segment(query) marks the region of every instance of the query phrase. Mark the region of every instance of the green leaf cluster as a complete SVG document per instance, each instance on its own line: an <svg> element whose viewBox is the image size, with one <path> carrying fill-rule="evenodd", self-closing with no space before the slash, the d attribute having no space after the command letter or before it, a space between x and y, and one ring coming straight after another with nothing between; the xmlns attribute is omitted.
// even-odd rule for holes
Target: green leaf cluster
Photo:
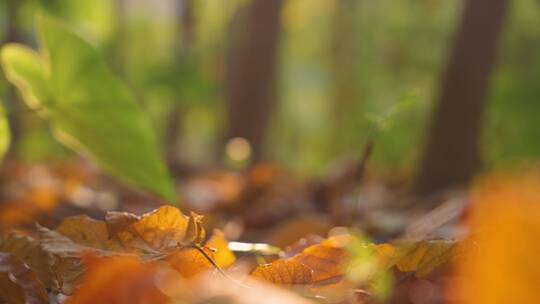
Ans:
<svg viewBox="0 0 540 304"><path fill-rule="evenodd" d="M106 65L104 60L96 49L60 21L45 15L40 15L37 22L40 38L40 50L37 52L22 45L8 44L1 50L1 60L7 79L19 89L28 106L50 121L55 137L64 144L83 154L87 155L109 172L133 185L141 187L157 194L170 201L175 201L175 195L170 177L161 158L155 137L148 120L128 87L115 76Z"/></svg>

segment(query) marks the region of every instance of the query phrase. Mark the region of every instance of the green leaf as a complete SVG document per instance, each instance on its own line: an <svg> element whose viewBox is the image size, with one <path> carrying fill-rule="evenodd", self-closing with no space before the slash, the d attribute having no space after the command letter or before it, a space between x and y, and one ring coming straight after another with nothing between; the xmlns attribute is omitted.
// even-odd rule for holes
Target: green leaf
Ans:
<svg viewBox="0 0 540 304"><path fill-rule="evenodd" d="M55 136L64 144L82 153L88 155L106 170L130 183L147 189L171 201L175 201L175 195L170 177L161 158L157 143L149 123L130 90L110 71L101 55L88 43L59 21L47 16L40 16L37 21L40 32L40 55L21 46L11 45L2 49L2 63L8 77L22 92L26 102L34 108L38 105L43 107L52 124Z"/></svg>
<svg viewBox="0 0 540 304"><path fill-rule="evenodd" d="M19 88L26 103L33 109L38 109L42 107L41 103L48 103L50 98L47 86L45 69L42 59L38 53L24 46L16 44L8 44L4 46L0 55L1 62L7 79L12 83Z"/></svg>
<svg viewBox="0 0 540 304"><path fill-rule="evenodd" d="M6 114L4 109L1 105L0 108L0 161L4 157L9 147L11 136L8 122Z"/></svg>

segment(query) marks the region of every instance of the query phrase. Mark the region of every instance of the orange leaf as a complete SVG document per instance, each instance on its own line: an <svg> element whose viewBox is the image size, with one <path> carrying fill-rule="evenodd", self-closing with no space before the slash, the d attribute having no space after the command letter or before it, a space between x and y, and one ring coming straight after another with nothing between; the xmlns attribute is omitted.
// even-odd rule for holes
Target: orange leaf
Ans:
<svg viewBox="0 0 540 304"><path fill-rule="evenodd" d="M507 176L494 176L483 182L475 191L469 227L473 234L472 240L476 246L467 246L465 255L458 265L458 275L463 278L453 291L465 304L474 303L510 303L531 304L539 302L540 270L538 262L540 231L540 174L536 172L520 176L513 175Z"/></svg>
<svg viewBox="0 0 540 304"><path fill-rule="evenodd" d="M100 255L109 255L114 252L119 253L123 252L156 254L175 249L201 240L204 236L204 230L202 226L201 216L194 214L188 217L182 214L180 210L171 206L164 206L140 217L132 214L115 212L108 214L105 221L95 220L83 215L66 218L55 231L40 227L40 232L46 249L61 256L76 256L88 251L94 251ZM66 254L70 252L74 254Z"/></svg>
<svg viewBox="0 0 540 304"><path fill-rule="evenodd" d="M194 248L185 248L172 254L167 257L167 262L184 277L192 277L206 271L213 270L214 266L212 264L200 251ZM216 264L219 268L226 268L234 264L236 259L233 253L228 248L228 244L222 232L218 230L214 230L213 236L211 238L202 249Z"/></svg>
<svg viewBox="0 0 540 304"><path fill-rule="evenodd" d="M80 266L80 260L83 255L90 254L101 256L128 255L139 254L143 259L154 260L175 252L184 252L183 248L192 243L199 243L204 236L200 215L193 214L189 217L182 214L177 208L170 206L165 206L140 217L130 214L116 212L106 218L111 222L106 222L92 219L86 216L67 217L55 231L39 226L38 231L41 237L41 246L45 252L49 254L53 265L52 269L56 276L57 288L67 295L71 293L74 285L84 270Z"/></svg>
<svg viewBox="0 0 540 304"><path fill-rule="evenodd" d="M110 257L106 258L96 258L84 260L88 270L84 276L81 283L73 295L66 303L87 304L101 303L116 304L124 304L168 303L168 297L161 292L156 284L158 280L159 268L156 264L142 262L136 258L132 257Z"/></svg>
<svg viewBox="0 0 540 304"><path fill-rule="evenodd" d="M290 285L293 284L315 284L334 279L339 279L343 276L346 266L350 259L348 252L345 248L350 240L349 236L334 236L324 241L319 244L310 246L291 258L277 260L271 263L263 265L259 265L252 273L253 276L273 283Z"/></svg>
<svg viewBox="0 0 540 304"><path fill-rule="evenodd" d="M127 247L139 248L145 251L150 251L160 252L176 248L180 246L184 246L192 242L200 240L204 233L201 222L201 216L192 213L190 217L183 215L179 209L172 206L163 206L152 212L145 214L137 221L130 224L121 231L116 234L116 237Z"/></svg>
<svg viewBox="0 0 540 304"><path fill-rule="evenodd" d="M228 243L222 231L217 229L214 229L212 237L208 241L205 246L211 250L213 258L217 265L223 268L229 267L229 266L233 265L236 260L235 255L230 251L228 247Z"/></svg>

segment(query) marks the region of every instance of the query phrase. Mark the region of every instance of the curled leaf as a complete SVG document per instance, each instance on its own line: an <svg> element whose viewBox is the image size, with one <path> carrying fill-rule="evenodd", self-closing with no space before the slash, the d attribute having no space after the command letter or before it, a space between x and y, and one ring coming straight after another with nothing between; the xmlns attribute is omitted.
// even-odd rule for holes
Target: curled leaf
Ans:
<svg viewBox="0 0 540 304"><path fill-rule="evenodd" d="M204 230L202 227L202 217L193 213L189 217L184 215L179 209L172 206L162 206L156 210L141 216L139 220L132 222L110 237L117 237L124 246L130 248L136 248L150 252L161 252L173 249L187 245L204 238Z"/></svg>
<svg viewBox="0 0 540 304"><path fill-rule="evenodd" d="M85 253L91 251L99 255L110 255L114 253L126 253L159 254L185 246L197 241L201 241L204 237L204 230L202 226L202 217L193 213L190 217L182 214L180 210L172 206L163 206L140 217L132 214L115 212L107 215L105 221L95 220L83 215L81 216L68 217L53 231L43 227L39 227L43 245L46 250L62 256L70 257L81 256Z"/></svg>
<svg viewBox="0 0 540 304"><path fill-rule="evenodd" d="M40 235L40 246L49 258L50 269L54 276L54 289L66 294L70 294L83 272L81 261L83 257L89 254L102 257L115 256L139 255L144 260L154 260L162 258L174 252L181 252L195 240L201 240L204 236L200 216L194 214L190 217L184 215L177 208L170 206L164 206L140 217L132 214L115 212L106 216L107 222L93 219L86 216L67 217L54 231L38 225L38 231ZM194 263L191 255L192 260L188 260L185 264Z"/></svg>

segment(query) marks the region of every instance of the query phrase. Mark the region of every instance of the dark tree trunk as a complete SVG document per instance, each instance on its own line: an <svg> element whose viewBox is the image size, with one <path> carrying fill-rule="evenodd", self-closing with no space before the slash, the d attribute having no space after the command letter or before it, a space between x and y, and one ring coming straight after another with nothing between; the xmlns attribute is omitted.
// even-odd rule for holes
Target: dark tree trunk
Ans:
<svg viewBox="0 0 540 304"><path fill-rule="evenodd" d="M225 94L228 114L228 130L225 136L225 143L229 139L240 136L250 142L252 149L252 161L260 160L267 127L274 102L274 93L273 89L276 63L276 52L280 27L279 22L283 0L253 0L246 11L239 11L231 28L231 38L227 62Z"/></svg>
<svg viewBox="0 0 540 304"><path fill-rule="evenodd" d="M499 38L501 34L509 0L466 0L461 22L446 70L443 76L440 96L433 115L431 125L419 171L414 185L416 193L423 195L435 192L446 188L463 186L468 184L481 165L480 148L482 119L488 90L489 79L495 63L496 53Z"/></svg>

